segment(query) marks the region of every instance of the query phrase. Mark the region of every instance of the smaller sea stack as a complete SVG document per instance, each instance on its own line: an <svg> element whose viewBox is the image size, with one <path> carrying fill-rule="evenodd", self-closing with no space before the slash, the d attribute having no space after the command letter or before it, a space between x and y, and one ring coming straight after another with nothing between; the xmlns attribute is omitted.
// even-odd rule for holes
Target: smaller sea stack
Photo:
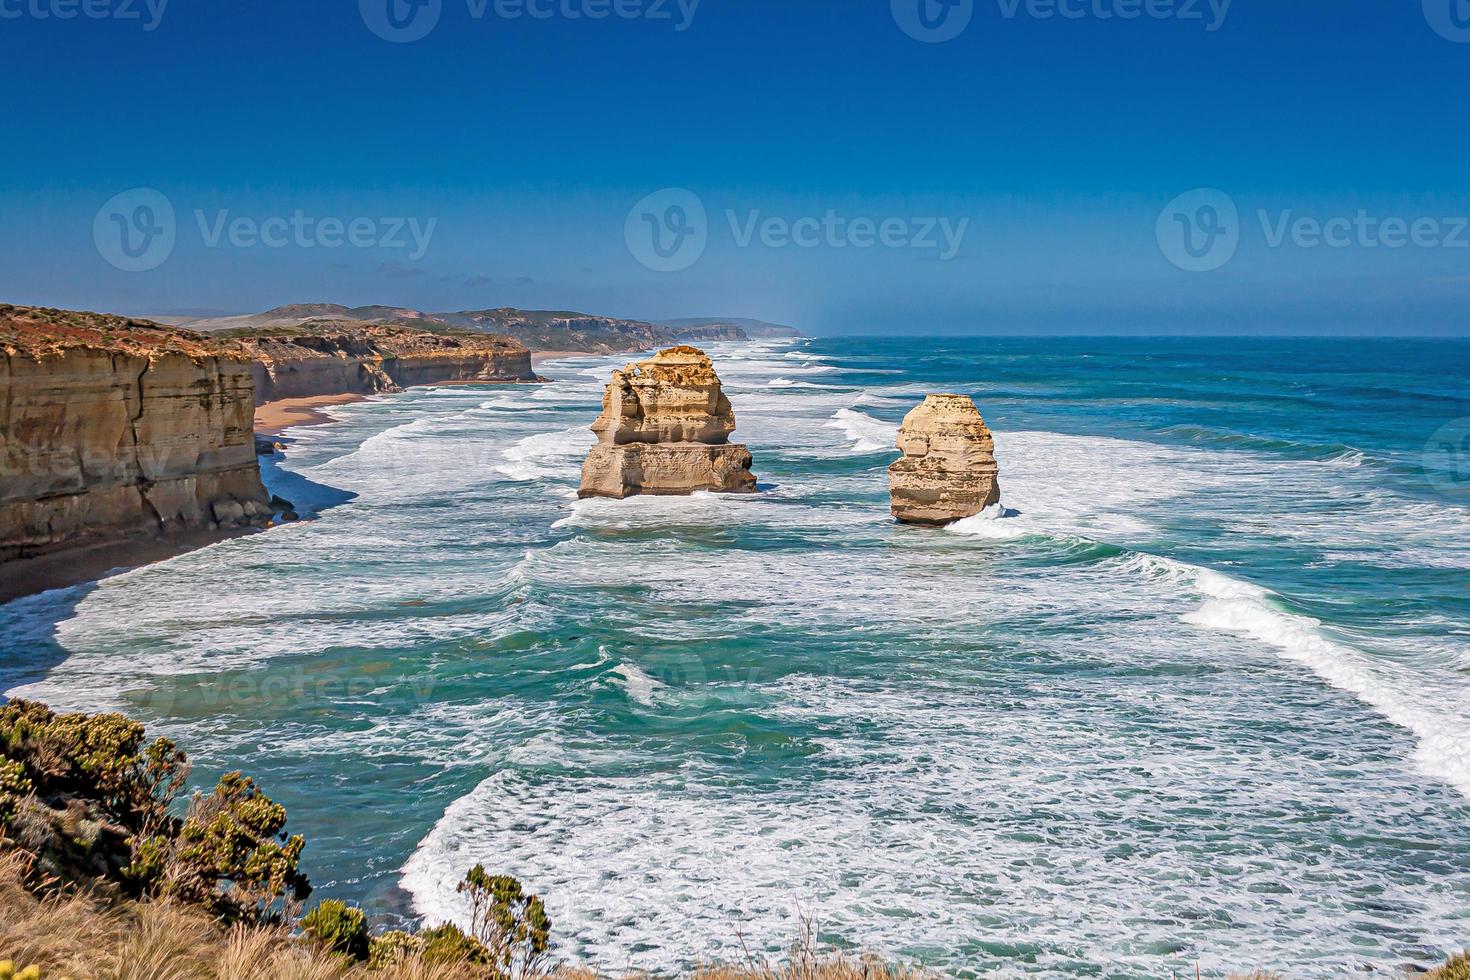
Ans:
<svg viewBox="0 0 1470 980"><path fill-rule="evenodd" d="M889 468L893 517L902 523L929 526L942 526L975 515L1000 502L1000 495L993 437L972 399L966 395L932 394L904 417L896 444L904 455Z"/></svg>
<svg viewBox="0 0 1470 980"><path fill-rule="evenodd" d="M734 414L708 355L690 346L675 346L615 372L605 392L602 411L592 427L599 439L584 463L579 496L621 498L639 494L685 495L700 491L748 494L756 490L756 479L750 470L752 458L746 447L728 441L736 426Z"/></svg>

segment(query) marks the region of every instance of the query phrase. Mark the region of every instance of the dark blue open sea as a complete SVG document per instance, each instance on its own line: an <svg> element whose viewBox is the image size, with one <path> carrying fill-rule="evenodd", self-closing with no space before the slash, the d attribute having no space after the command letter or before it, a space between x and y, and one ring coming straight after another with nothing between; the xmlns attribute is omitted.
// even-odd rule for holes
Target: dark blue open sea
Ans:
<svg viewBox="0 0 1470 980"><path fill-rule="evenodd" d="M299 430L269 480L317 519L225 543L111 579L0 606L0 631L15 639L2 688L67 707L124 709L186 743L205 776L243 767L288 806L320 895L361 901L380 919L463 916L454 883L476 861L518 876L547 899L565 960L664 970L750 948L779 953L809 914L825 939L965 973L1138 976L1270 966L1300 977L1428 963L1470 939L1470 342L1406 340L827 340L712 348L762 483L759 496L576 502L574 488L612 358L551 361L549 385L422 388L331 410L336 423ZM972 393L996 433L1006 515L937 531L900 528L888 518L886 474L898 419L929 391Z"/></svg>

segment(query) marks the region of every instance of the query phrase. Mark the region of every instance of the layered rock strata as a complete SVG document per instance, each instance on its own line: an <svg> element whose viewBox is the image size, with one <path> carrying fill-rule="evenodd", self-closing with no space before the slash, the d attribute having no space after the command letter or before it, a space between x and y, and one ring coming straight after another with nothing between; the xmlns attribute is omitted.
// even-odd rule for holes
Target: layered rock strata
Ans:
<svg viewBox="0 0 1470 980"><path fill-rule="evenodd" d="M67 547L177 531L218 530L266 524L276 511L260 478L253 437L253 385L249 357L240 346L128 318L0 305L0 557L0 561L31 557Z"/></svg>
<svg viewBox="0 0 1470 980"><path fill-rule="evenodd" d="M746 446L728 443L737 421L709 357L695 347L677 346L615 372L605 392L602 411L592 427L599 439L584 463L579 496L622 498L639 494L685 495L699 491L747 494L756 490L756 479L749 469L753 460Z"/></svg>
<svg viewBox="0 0 1470 980"><path fill-rule="evenodd" d="M1000 502L1000 493L993 437L971 397L959 395L932 394L905 416L896 443L904 455L889 468L893 517L903 523L939 527L975 515Z"/></svg>
<svg viewBox="0 0 1470 980"><path fill-rule="evenodd" d="M255 402L261 404L278 399L342 394L372 394L395 391L415 385L472 382L526 382L538 380L532 368L530 351L514 339L474 334L438 333L370 323L313 323L296 330L257 335L234 335L254 360Z"/></svg>

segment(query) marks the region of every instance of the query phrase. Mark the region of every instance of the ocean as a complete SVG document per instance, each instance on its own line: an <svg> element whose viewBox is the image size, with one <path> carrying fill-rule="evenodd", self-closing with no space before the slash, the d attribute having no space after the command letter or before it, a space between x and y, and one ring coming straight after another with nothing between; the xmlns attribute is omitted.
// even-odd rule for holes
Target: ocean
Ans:
<svg viewBox="0 0 1470 980"><path fill-rule="evenodd" d="M288 808L318 894L361 902L380 923L464 917L455 883L475 862L518 877L547 900L561 957L618 972L783 951L808 920L826 943L913 960L960 975L1149 976L1268 967L1307 977L1432 963L1470 940L1470 342L1410 339L829 339L710 347L761 480L759 495L576 501L574 489L608 372L626 356L548 362L554 385L428 387L331 409L333 424L296 429L267 481L312 519L82 586L0 606L0 631L13 641L0 688L69 709L121 709L184 743L204 779L243 768ZM995 433L1005 515L927 531L891 522L885 481L899 419L929 391L972 394Z"/></svg>

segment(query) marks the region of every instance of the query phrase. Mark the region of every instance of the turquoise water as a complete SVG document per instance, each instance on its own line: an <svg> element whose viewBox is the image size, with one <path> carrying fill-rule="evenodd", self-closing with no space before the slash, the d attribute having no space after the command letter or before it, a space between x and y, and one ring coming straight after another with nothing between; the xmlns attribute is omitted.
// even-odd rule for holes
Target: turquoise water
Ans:
<svg viewBox="0 0 1470 980"><path fill-rule="evenodd" d="M186 742L204 772L246 768L289 807L319 893L362 901L380 921L463 914L453 883L476 861L519 876L548 899L565 959L664 969L750 947L779 953L809 914L827 940L913 958L960 973L1139 976L1270 966L1300 977L1429 962L1470 940L1470 343L1411 341L832 340L712 348L763 485L759 496L576 502L576 475L612 358L551 362L552 386L426 388L334 409L335 424L300 430L271 482L317 518L74 589L0 606L0 628L12 642L2 687L72 708L121 708ZM886 476L897 420L929 390L972 393L996 433L1006 516L933 531L896 527L887 517Z"/></svg>

